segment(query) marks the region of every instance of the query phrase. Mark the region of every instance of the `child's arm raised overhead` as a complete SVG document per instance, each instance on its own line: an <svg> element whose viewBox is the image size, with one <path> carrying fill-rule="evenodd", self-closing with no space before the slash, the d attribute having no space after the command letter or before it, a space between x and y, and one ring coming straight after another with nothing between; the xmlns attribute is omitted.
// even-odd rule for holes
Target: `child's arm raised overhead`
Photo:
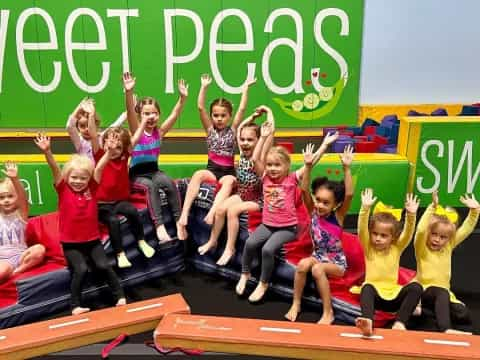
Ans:
<svg viewBox="0 0 480 360"><path fill-rule="evenodd" d="M92 148L92 154L96 154L100 148L100 146L98 138L97 127L95 121L95 107L92 101L87 101L85 105L85 110L87 111L88 115L87 120L88 118L88 129L90 136Z"/></svg>
<svg viewBox="0 0 480 360"><path fill-rule="evenodd" d="M135 101L133 91L136 82L135 78L131 76L131 73L127 72L123 74L123 81L125 93L126 107L127 115L127 119L130 131L133 135L137 129L139 125L137 115L135 109Z"/></svg>
<svg viewBox="0 0 480 360"><path fill-rule="evenodd" d="M260 156L260 160L263 164L265 163L266 155L271 147L273 143L275 130L275 121L274 116L272 111L269 107L265 106L260 106L261 111L265 111L267 115L267 122L270 122L272 125L272 132L267 138L261 150L262 150Z"/></svg>
<svg viewBox="0 0 480 360"><path fill-rule="evenodd" d="M421 252L425 249L427 237L427 231L432 215L434 214L438 204L438 192L434 191L432 194L432 203L426 208L419 221L416 230L414 238L414 245L416 253Z"/></svg>
<svg viewBox="0 0 480 360"><path fill-rule="evenodd" d="M480 210L480 204L472 193L470 197L466 193L465 196L461 196L460 200L465 206L469 208L469 212L462 224L457 230L455 235L453 247L455 247L468 237L472 232L474 230L479 218Z"/></svg>
<svg viewBox="0 0 480 360"><path fill-rule="evenodd" d="M361 244L366 254L370 246L369 233L369 223L370 209L377 199L377 198L373 196L373 189L367 188L362 191L361 196L361 200L362 202L358 217L358 221L357 226L358 236Z"/></svg>
<svg viewBox="0 0 480 360"><path fill-rule="evenodd" d="M163 137L173 126L180 115L183 109L186 100L188 96L188 85L183 78L178 81L178 88L180 96L175 106L170 114L162 124L159 129L160 137Z"/></svg>
<svg viewBox="0 0 480 360"><path fill-rule="evenodd" d="M34 140L34 142L39 149L44 153L46 160L51 170L55 185L59 184L61 180L61 171L58 165L55 160L51 151L51 145L50 138L43 133L39 133Z"/></svg>
<svg viewBox="0 0 480 360"><path fill-rule="evenodd" d="M118 134L114 133L110 133L105 140L105 152L96 165L94 170L93 177L96 182L100 183L103 171L106 165L110 160L112 156L112 152L119 140Z"/></svg>
<svg viewBox="0 0 480 360"><path fill-rule="evenodd" d="M338 132L332 133L334 134L329 133L325 136L321 145L317 151L313 154L313 160L312 167L316 165L319 161L328 148L329 145L334 142L338 138L339 134ZM304 170L304 166L303 166L296 171L297 177L301 179L303 175Z"/></svg>
<svg viewBox="0 0 480 360"><path fill-rule="evenodd" d="M406 197L405 206L406 213L404 226L402 231L397 242L397 246L399 247L400 251L403 251L408 245L412 239L415 230L416 216L417 211L419 206L419 200L416 195L412 194L413 193L408 193Z"/></svg>
<svg viewBox="0 0 480 360"><path fill-rule="evenodd" d="M350 167L354 157L353 150L353 146L349 145L344 148L344 152L340 156L343 168L344 174L344 179L345 193L344 198L341 205L335 212L338 221L342 224L347 213L350 207L353 196L354 191L353 186L353 181Z"/></svg>
<svg viewBox="0 0 480 360"><path fill-rule="evenodd" d="M28 202L24 187L21 183L20 179L18 177L18 169L16 163L8 160L5 164L5 170L2 169L3 173L11 180L14 188L17 195L17 202L20 215L24 221L28 221Z"/></svg>
<svg viewBox="0 0 480 360"><path fill-rule="evenodd" d="M240 103L235 115L231 126L235 132L239 124L243 118L245 113L248 101L248 93L249 87L256 83L256 78L252 79L248 79L245 84L243 88Z"/></svg>
<svg viewBox="0 0 480 360"><path fill-rule="evenodd" d="M203 74L201 77L201 85L198 96L197 104L202 125L205 131L208 132L208 130L212 125L210 117L205 107L205 102L207 90L213 79L207 74Z"/></svg>
<svg viewBox="0 0 480 360"><path fill-rule="evenodd" d="M67 120L66 127L67 132L74 146L76 152L80 151L81 144L80 139L80 135L78 134L78 130L76 125L81 112L84 112L83 106L85 102L87 99L85 98L79 103L75 109L69 116Z"/></svg>
<svg viewBox="0 0 480 360"><path fill-rule="evenodd" d="M132 149L137 145L146 127L146 125L149 119L149 117L144 117L140 122L140 124L131 138L131 145Z"/></svg>
<svg viewBox="0 0 480 360"><path fill-rule="evenodd" d="M266 145L269 140L273 135L274 131L273 123L268 120L263 123L260 129L261 136L257 143L255 147L252 155L252 159L254 166L255 171L258 176L262 176L264 172L264 162L265 156L262 157L263 151Z"/></svg>
<svg viewBox="0 0 480 360"><path fill-rule="evenodd" d="M301 182L302 196L303 201L309 213L312 213L314 209L314 203L310 191L310 185L311 171L313 166L314 154L313 152L314 146L313 144L307 144L305 149L302 151L304 159L304 170Z"/></svg>

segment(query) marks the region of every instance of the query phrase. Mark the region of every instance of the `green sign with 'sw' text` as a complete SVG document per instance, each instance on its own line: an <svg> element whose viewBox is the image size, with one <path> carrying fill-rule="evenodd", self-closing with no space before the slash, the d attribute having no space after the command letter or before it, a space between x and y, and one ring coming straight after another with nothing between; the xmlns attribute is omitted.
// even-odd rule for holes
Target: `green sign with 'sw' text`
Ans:
<svg viewBox="0 0 480 360"><path fill-rule="evenodd" d="M42 127L63 127L67 117L84 96L90 95L95 99L104 125L112 121L124 110L121 73L130 70L137 79L136 93L140 96L154 96L159 100L164 117L171 110L178 97L177 80L184 77L190 84L190 97L176 128L200 128L196 99L202 73L210 73L213 79L207 102L222 95L238 106L242 85L250 78L257 78L257 83L250 91L248 111L263 103L274 109L278 127L304 128L338 124L355 124L357 119L363 13L363 0L207 0L67 0L1 0L0 5L0 128Z"/></svg>

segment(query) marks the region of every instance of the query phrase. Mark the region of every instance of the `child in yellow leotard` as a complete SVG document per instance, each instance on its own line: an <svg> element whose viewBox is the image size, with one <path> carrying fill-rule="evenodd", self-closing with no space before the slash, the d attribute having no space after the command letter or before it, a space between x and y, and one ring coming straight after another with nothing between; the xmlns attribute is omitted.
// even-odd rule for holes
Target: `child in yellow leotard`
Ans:
<svg viewBox="0 0 480 360"><path fill-rule="evenodd" d="M435 191L432 195L432 202L427 208L418 224L414 242L417 265L417 274L415 279L424 289L421 300L422 307L430 308L434 311L439 329L444 332L455 333L460 332L452 328L451 319L458 321L464 321L469 318L467 309L464 304L459 301L450 290L451 268L451 259L453 250L470 235L474 229L479 218L480 210L480 205L473 195L460 197L460 201L471 210L462 225L457 229L456 224L459 215L453 210L446 210L438 205L438 195Z"/></svg>
<svg viewBox="0 0 480 360"><path fill-rule="evenodd" d="M356 319L356 325L365 336L371 336L373 332L373 321L375 309L391 312L396 312L396 320L393 326L394 329L405 330L405 325L419 301L423 288L417 283L411 283L403 287L398 284L398 275L400 256L413 237L419 201L413 194L407 194L405 205L406 214L405 225L400 235L400 212L397 217L385 209L375 213L369 220L370 208L376 200L371 189L365 189L362 193L362 204L358 219L358 230L359 238L365 254L365 264L366 270L365 279L360 292L358 288L351 288L352 293L360 293L361 317Z"/></svg>

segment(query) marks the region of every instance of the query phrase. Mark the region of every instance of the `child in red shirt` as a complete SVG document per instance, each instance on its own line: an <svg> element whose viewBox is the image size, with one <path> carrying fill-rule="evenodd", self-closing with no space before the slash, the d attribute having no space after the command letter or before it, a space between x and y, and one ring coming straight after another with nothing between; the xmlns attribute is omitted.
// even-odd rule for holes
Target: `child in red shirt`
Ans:
<svg viewBox="0 0 480 360"><path fill-rule="evenodd" d="M106 145L107 151L95 167L91 159L83 155L75 155L60 169L53 156L50 146L50 138L40 133L35 140L35 143L44 154L53 176L58 197L59 229L63 251L71 274L71 291L72 315L87 312L91 309L81 306L81 289L87 273L87 260L90 259L96 270L103 276L110 287L116 301L116 305L126 305L126 300L117 276L109 264L100 239L98 222L96 193L103 169L112 155L113 149L113 137L106 138Z"/></svg>
<svg viewBox="0 0 480 360"><path fill-rule="evenodd" d="M137 210L134 205L128 202L130 188L128 170L128 163L131 145L129 132L125 129L120 127L112 127L106 130L103 135L104 150L100 148L100 144L96 135L96 125L93 120L89 125L89 131L92 135L91 142L95 161L98 165L106 151L106 143L105 139L109 138L113 141L110 160L105 166L102 177L96 196L98 203L98 215L99 221L108 227L110 240L117 257L117 263L119 268L132 267L122 247L122 238L120 230L120 222L117 215L124 215L132 226L133 234L138 243L139 248L147 258L153 257L155 251L144 239L144 230Z"/></svg>

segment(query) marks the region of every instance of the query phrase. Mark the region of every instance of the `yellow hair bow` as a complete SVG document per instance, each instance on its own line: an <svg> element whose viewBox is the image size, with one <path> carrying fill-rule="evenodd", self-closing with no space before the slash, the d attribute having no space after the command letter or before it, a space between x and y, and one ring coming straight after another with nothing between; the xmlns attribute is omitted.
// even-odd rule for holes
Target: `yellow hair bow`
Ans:
<svg viewBox="0 0 480 360"><path fill-rule="evenodd" d="M380 213L388 213L394 216L397 221L401 221L402 210L404 209L397 209L390 206L385 205L382 201L378 201L373 210L373 214Z"/></svg>
<svg viewBox="0 0 480 360"><path fill-rule="evenodd" d="M458 221L458 214L454 208L448 207L445 208L440 205L437 205L435 212L436 215L448 217L446 218L454 224Z"/></svg>

